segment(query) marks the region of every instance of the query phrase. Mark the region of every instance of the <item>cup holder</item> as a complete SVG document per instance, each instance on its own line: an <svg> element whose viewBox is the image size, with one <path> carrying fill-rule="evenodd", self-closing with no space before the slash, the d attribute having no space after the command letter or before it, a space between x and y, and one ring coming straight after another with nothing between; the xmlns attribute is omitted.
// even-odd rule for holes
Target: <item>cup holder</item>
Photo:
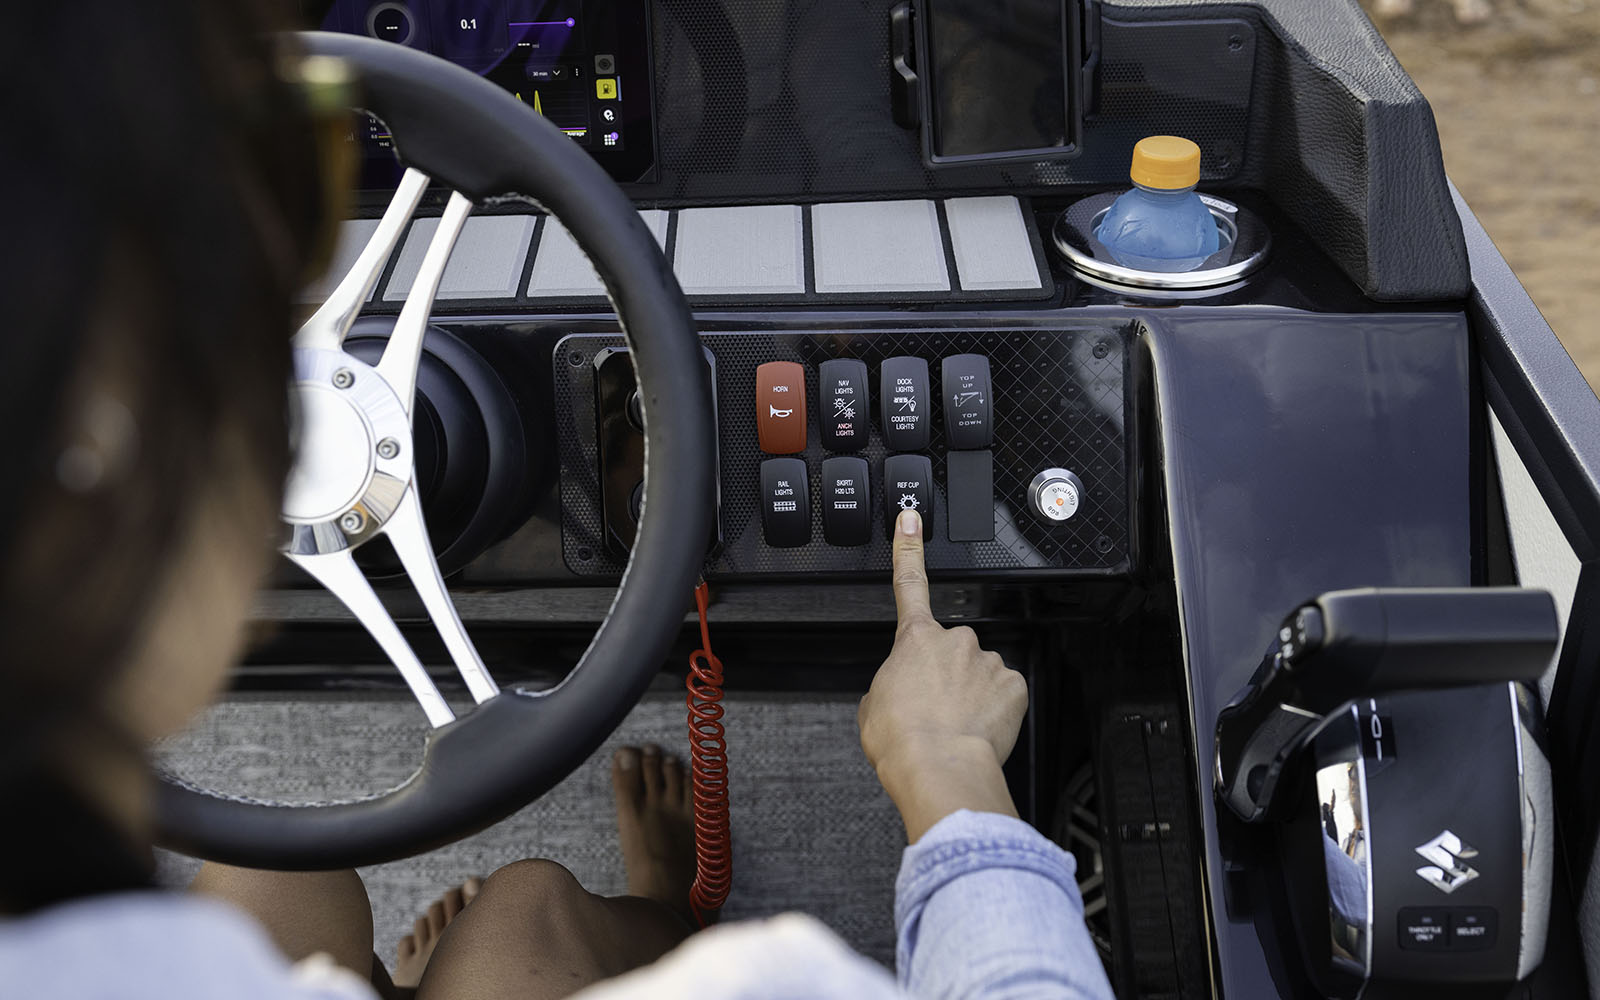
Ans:
<svg viewBox="0 0 1600 1000"><path fill-rule="evenodd" d="M1265 262L1271 241L1270 232L1256 214L1227 200L1212 195L1200 195L1219 227L1219 249L1194 270L1165 273L1119 265L1107 248L1093 235L1120 192L1105 192L1079 200L1059 215L1052 231L1053 244L1078 277L1098 286L1120 291L1132 289L1149 292L1184 292L1200 290L1220 290L1239 284Z"/></svg>

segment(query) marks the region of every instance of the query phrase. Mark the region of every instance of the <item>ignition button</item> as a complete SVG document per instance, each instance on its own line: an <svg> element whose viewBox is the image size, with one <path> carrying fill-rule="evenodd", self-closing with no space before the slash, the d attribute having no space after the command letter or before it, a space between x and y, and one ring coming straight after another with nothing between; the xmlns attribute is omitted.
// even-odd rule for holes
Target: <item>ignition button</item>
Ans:
<svg viewBox="0 0 1600 1000"><path fill-rule="evenodd" d="M1078 510L1084 490L1082 482L1073 472L1058 468L1049 468L1034 477L1029 489L1030 500L1035 510L1047 520L1059 522L1069 520Z"/></svg>

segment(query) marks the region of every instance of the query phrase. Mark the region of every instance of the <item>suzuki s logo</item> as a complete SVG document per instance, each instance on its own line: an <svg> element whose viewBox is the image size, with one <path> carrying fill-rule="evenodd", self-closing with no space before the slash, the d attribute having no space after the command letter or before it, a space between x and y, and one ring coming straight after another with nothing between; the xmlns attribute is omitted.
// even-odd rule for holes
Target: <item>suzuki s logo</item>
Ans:
<svg viewBox="0 0 1600 1000"><path fill-rule="evenodd" d="M1478 877L1479 873L1465 862L1479 855L1477 850L1462 843L1459 837L1448 830L1444 830L1430 841L1416 848L1416 852L1430 864L1416 870L1416 874L1446 894L1452 893L1463 885Z"/></svg>

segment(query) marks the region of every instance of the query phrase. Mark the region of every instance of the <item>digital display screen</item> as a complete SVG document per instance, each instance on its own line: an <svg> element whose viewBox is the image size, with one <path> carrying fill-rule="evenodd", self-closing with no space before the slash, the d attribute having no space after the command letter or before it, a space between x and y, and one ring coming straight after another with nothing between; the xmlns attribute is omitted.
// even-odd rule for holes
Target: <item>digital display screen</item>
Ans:
<svg viewBox="0 0 1600 1000"><path fill-rule="evenodd" d="M432 53L488 78L533 108L586 149L620 182L648 180L654 168L654 133L646 0L327 0L305 4L308 22L322 30L361 34ZM381 122L370 118L360 139L367 151L363 187L392 187L398 177L391 152L393 143Z"/></svg>
<svg viewBox="0 0 1600 1000"><path fill-rule="evenodd" d="M924 80L924 153L931 164L1003 159L1053 159L1076 155L1079 112L1065 67L1076 64L1079 42L1077 4L1061 0L919 0L919 64Z"/></svg>

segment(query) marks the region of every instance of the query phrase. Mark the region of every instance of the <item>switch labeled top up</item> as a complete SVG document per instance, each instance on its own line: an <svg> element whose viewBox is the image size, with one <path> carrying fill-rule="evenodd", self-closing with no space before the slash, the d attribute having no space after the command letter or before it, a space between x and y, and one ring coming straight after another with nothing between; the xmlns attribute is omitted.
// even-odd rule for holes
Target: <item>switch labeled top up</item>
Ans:
<svg viewBox="0 0 1600 1000"><path fill-rule="evenodd" d="M774 455L794 454L804 451L806 446L806 392L804 370L800 363L776 361L761 364L756 370L756 419L759 445L762 451Z"/></svg>
<svg viewBox="0 0 1600 1000"><path fill-rule="evenodd" d="M930 441L929 412L931 408L928 364L923 358L903 356L884 359L880 372L880 401L883 433L887 447L892 451L906 452L926 449Z"/></svg>
<svg viewBox="0 0 1600 1000"><path fill-rule="evenodd" d="M858 450L867 444L868 430L868 371L864 362L854 359L829 359L819 365L819 421L824 447L831 451L846 452Z"/></svg>
<svg viewBox="0 0 1600 1000"><path fill-rule="evenodd" d="M947 446L953 450L989 449L993 443L990 365L987 357L973 353L945 357L942 362L942 385Z"/></svg>

